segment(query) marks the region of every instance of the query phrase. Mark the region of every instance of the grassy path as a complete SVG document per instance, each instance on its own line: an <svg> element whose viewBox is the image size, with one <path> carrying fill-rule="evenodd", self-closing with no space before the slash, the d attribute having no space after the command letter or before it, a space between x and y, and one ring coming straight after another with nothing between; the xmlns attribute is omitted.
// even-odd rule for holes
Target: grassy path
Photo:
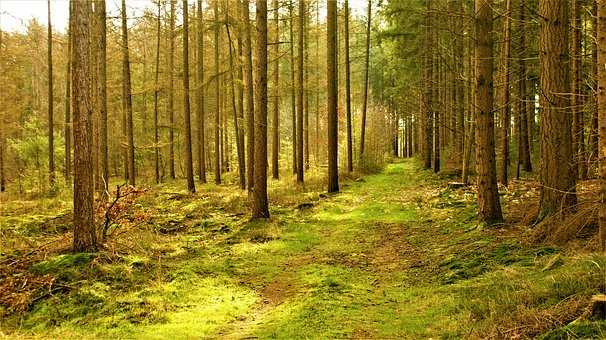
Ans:
<svg viewBox="0 0 606 340"><path fill-rule="evenodd" d="M270 222L235 223L238 218L219 211L198 215L200 199L184 201L152 214L170 216L177 211L182 212L189 227L186 232L149 241L155 246L146 256L129 256L119 263L87 265L94 272L78 292L39 304L21 322L17 334L36 337L174 339L211 338L407 338L503 338L536 336L565 325L578 317L601 280L595 271L595 265L606 265L603 257L560 255L556 248L523 246L519 242L519 232L506 229L484 229L474 220L475 198L469 192L448 190L440 179L418 167L412 160L389 165L384 172L346 185L338 195L320 198L311 205L295 209L274 205ZM557 334L589 335L604 334L605 324L579 322L559 330ZM207 225L208 214L224 222Z"/></svg>

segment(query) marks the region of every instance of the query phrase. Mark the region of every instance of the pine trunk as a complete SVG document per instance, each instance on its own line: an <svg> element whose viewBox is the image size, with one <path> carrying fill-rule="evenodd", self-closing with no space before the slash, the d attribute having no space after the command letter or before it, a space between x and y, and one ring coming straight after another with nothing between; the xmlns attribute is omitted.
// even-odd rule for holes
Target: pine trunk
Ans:
<svg viewBox="0 0 606 340"><path fill-rule="evenodd" d="M327 105L328 127L328 193L339 192L338 171L338 138L337 91L338 84L337 71L337 6L336 1L328 1L327 6Z"/></svg>

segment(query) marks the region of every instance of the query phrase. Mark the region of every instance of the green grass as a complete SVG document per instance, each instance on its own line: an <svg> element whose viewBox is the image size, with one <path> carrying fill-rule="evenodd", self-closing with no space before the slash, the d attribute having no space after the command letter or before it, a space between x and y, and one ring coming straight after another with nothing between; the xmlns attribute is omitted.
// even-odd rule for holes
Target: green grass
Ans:
<svg viewBox="0 0 606 340"><path fill-rule="evenodd" d="M306 188L293 188L289 178L270 182L272 220L252 223L240 212L246 209L246 194L227 186L202 186L199 194L191 197L176 182L157 186L135 200L120 230L129 231L116 238L116 254L56 254L36 262L27 270L33 275L53 275L59 284L69 287L37 301L26 312L6 312L0 324L1 332L17 337L106 339L104 338L179 339L212 337L241 338L252 336L263 338L428 338L533 337L543 335L548 338L604 336L604 323L581 320L571 323L582 314L590 296L604 288L599 274L606 264L604 257L590 255L567 255L558 248L525 246L515 238L501 237L498 231L484 228L475 221L475 199L463 191L445 189L444 181L417 166L412 160L389 165L381 174L366 176L363 181L348 182L339 195L322 198L323 179L311 176ZM18 225L28 225L34 234L37 224L20 215ZM312 208L301 210L293 208L300 202L313 202ZM162 234L163 229L184 225L178 232Z"/></svg>

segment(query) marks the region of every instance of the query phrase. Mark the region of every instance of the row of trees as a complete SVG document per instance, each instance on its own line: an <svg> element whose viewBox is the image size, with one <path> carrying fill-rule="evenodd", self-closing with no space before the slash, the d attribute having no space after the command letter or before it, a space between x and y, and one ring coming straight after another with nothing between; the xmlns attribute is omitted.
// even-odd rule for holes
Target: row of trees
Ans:
<svg viewBox="0 0 606 340"><path fill-rule="evenodd" d="M388 27L382 32L393 65L384 68L391 92L387 99L409 109L399 114L402 140L408 141L409 134L414 135L410 142L404 142L405 154L419 154L424 167L438 172L445 163L459 171L463 182L467 183L470 174L474 168L477 174L478 204L479 217L490 224L503 221L497 183L507 186L511 178L537 169L541 188L539 220L554 214L568 214L576 210L576 181L599 176L604 177L604 107L600 106L604 80L601 37L604 29L604 2L589 0L509 0L498 2L490 0L424 0L405 2L389 2L383 12ZM403 96L402 93L416 93L416 96ZM606 238L603 230L601 238L603 245ZM605 222L602 208L602 231ZM602 203L606 196L602 188Z"/></svg>

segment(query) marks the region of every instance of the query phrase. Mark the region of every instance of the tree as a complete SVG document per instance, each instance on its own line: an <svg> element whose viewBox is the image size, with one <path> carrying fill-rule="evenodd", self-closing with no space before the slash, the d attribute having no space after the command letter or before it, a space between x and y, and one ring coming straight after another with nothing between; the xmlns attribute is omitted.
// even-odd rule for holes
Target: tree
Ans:
<svg viewBox="0 0 606 340"><path fill-rule="evenodd" d="M5 167L4 153L6 140L5 142L3 131L5 125L4 120L4 114L0 111L0 192L4 192L6 190ZM0 28L0 58L3 58L4 56L2 53L2 31Z"/></svg>
<svg viewBox="0 0 606 340"><path fill-rule="evenodd" d="M338 171L338 140L337 89L338 85L337 70L337 6L336 1L328 1L327 4L327 105L328 127L328 193L339 192Z"/></svg>
<svg viewBox="0 0 606 340"><path fill-rule="evenodd" d="M345 0L344 5L344 21L345 67L345 95L346 111L347 137L347 171L351 173L353 170L353 154L352 131L351 102L350 56L349 39L349 1Z"/></svg>
<svg viewBox="0 0 606 340"><path fill-rule="evenodd" d="M48 74L48 143L49 153L48 151L49 159L49 183L52 191L55 186L55 173L54 150L54 110L53 106L54 102L53 97L53 70L52 59L52 38L51 9L50 0L47 1L48 17L48 48L47 52Z"/></svg>
<svg viewBox="0 0 606 340"><path fill-rule="evenodd" d="M558 212L565 213L576 205L576 168L572 166L571 116L567 112L570 106L569 86L570 64L568 32L569 33L568 2L556 0L539 0L540 28L539 50L540 60L540 105L542 109L541 132L541 193L539 219Z"/></svg>
<svg viewBox="0 0 606 340"><path fill-rule="evenodd" d="M215 0L214 5L214 18L215 22L214 33L214 53L215 61L214 59L215 77L215 104L216 108L215 115L215 161L214 165L215 179L215 184L221 184L221 178L220 153L221 149L220 144L220 105L220 91L219 48L219 29L220 31L218 8L218 1Z"/></svg>
<svg viewBox="0 0 606 340"><path fill-rule="evenodd" d="M518 101L518 110L516 126L518 127L518 157L516 169L516 178L520 177L520 169L523 165L525 171L529 172L532 171L529 137L528 117L533 115L527 109L527 102L529 101L527 89L527 78L528 78L525 58L526 48L526 15L525 11L526 5L522 2L519 7L519 48L520 54L518 58L519 77L518 90L520 101Z"/></svg>
<svg viewBox="0 0 606 340"><path fill-rule="evenodd" d="M599 149L600 185L600 198L599 227L600 229L599 234L600 248L602 252L606 252L606 71L603 66L606 65L606 0L597 0L597 44L598 48L597 55L597 64L602 66L597 68L598 76L598 92L597 97L599 117Z"/></svg>
<svg viewBox="0 0 606 340"><path fill-rule="evenodd" d="M262 218L269 218L267 190L267 0L258 0L256 3L256 51L255 68L256 72L255 83L255 150L253 198L253 218L257 219Z"/></svg>
<svg viewBox="0 0 606 340"><path fill-rule="evenodd" d="M572 131L573 157L576 170L575 171L580 179L584 179L587 174L587 165L585 161L584 121L583 112L583 97L581 91L581 86L582 68L581 66L582 56L580 56L581 46L581 28L582 22L580 18L580 0L572 0L571 37L571 75L572 73L571 85Z"/></svg>
<svg viewBox="0 0 606 340"><path fill-rule="evenodd" d="M154 166L155 182L159 184L161 180L160 175L160 162L159 139L159 128L158 105L160 88L159 87L159 70L161 23L161 3L159 0L158 3L157 24L156 41L155 70L154 81L154 111L153 115L154 125Z"/></svg>
<svg viewBox="0 0 606 340"><path fill-rule="evenodd" d="M476 119L476 153L478 177L477 181L478 189L478 199L479 219L492 224L502 221L502 215L497 185L496 172L494 129L493 96L493 63L492 12L493 0L475 0L475 8L476 70L476 77L475 81L477 94L476 103L477 110Z"/></svg>
<svg viewBox="0 0 606 340"><path fill-rule="evenodd" d="M297 174L297 166L298 162L297 153L297 125L296 104L295 81L295 72L294 39L293 29L294 23L293 0L291 0L289 4L289 21L290 51L290 64L291 86L290 85L291 93L291 106L292 128L292 166L293 174Z"/></svg>
<svg viewBox="0 0 606 340"><path fill-rule="evenodd" d="M71 103L72 99L71 82L71 57L72 49L71 26L71 17L68 18L67 41L68 50L67 48L66 82L65 103L64 132L65 144L65 156L64 177L68 183L71 179L71 175L72 171L71 167L72 163L71 156L71 139L72 135L71 128Z"/></svg>
<svg viewBox="0 0 606 340"><path fill-rule="evenodd" d="M368 12L366 32L366 45L365 52L364 75L364 85L362 107L361 127L360 146L360 155L363 155L365 150L366 118L367 120L367 106L368 102L369 66L370 42L371 14L372 0L368 0L368 6L367 8Z"/></svg>
<svg viewBox="0 0 606 340"><path fill-rule="evenodd" d="M126 10L126 1L122 0L122 55L123 97L123 110L126 114L126 127L128 147L127 154L128 176L129 184L134 186L136 184L135 177L135 155L133 119L132 94L130 64L129 55L127 17Z"/></svg>
<svg viewBox="0 0 606 340"><path fill-rule="evenodd" d="M197 43L196 82L196 105L198 128L198 138L197 142L198 148L198 175L201 182L206 184L206 169L205 130L205 115L204 76L204 26L202 8L202 1L198 0L197 5Z"/></svg>
<svg viewBox="0 0 606 340"><path fill-rule="evenodd" d="M183 0L183 7L182 11L183 19L183 94L183 106L185 130L186 164L186 172L188 192L195 193L195 188L193 168L192 136L191 133L191 116L190 111L189 88L189 31L188 8L187 0Z"/></svg>
<svg viewBox="0 0 606 340"><path fill-rule="evenodd" d="M304 174L303 149L304 144L303 137L303 123L304 101L303 103L304 95L304 69L303 71L304 63L304 27L303 23L305 12L304 0L299 0L298 11L298 20L297 67L297 95L296 132L296 146L297 148L296 153L297 169L296 176L298 184L304 184Z"/></svg>
<svg viewBox="0 0 606 340"><path fill-rule="evenodd" d="M249 2L246 0L242 0L241 3L242 8L241 12L242 20L242 24L244 28L243 37L243 79L246 96L246 113L245 117L247 122L246 149L246 157L248 161L247 168L247 180L249 193L251 193L254 183L254 172L255 168L254 161L254 106L255 105L253 89L252 60L252 51L251 32L249 14Z"/></svg>
<svg viewBox="0 0 606 340"><path fill-rule="evenodd" d="M279 29L279 4L278 0L273 0L272 5L274 9L275 35L275 40L273 45L274 57L276 60L273 65L273 79L274 101L272 119L272 177L275 179L279 179L279 141L280 133L279 135L280 126L279 117L280 109L279 70L279 51L280 32Z"/></svg>
<svg viewBox="0 0 606 340"><path fill-rule="evenodd" d="M174 138L174 131L175 127L174 122L174 53L175 45L174 47L175 27L175 0L170 0L169 36L169 47L168 68L169 78L168 101L169 129L169 170L171 179L175 179L175 158L174 147L175 143Z"/></svg>
<svg viewBox="0 0 606 340"><path fill-rule="evenodd" d="M93 209L93 185L92 132L92 104L91 97L92 87L88 74L90 67L89 51L90 37L90 3L81 1L72 0L70 4L71 12L70 16L73 21L72 32L72 63L71 67L74 98L73 106L74 160L73 230L74 236L72 249L76 252L88 252L95 251L97 246L96 232L94 224Z"/></svg>
<svg viewBox="0 0 606 340"><path fill-rule="evenodd" d="M425 20L423 62L422 72L423 78L423 112L421 116L421 126L423 166L427 169L431 169L432 159L432 153L433 131L432 127L433 115L432 109L433 105L432 85L433 79L432 71L433 65L433 59L431 54L431 50L433 43L432 20L432 15L431 11L432 5L432 0L426 0L426 11Z"/></svg>
<svg viewBox="0 0 606 340"><path fill-rule="evenodd" d="M106 30L106 0L96 0L95 5L95 14L97 15L98 33L99 35L97 43L98 63L98 75L97 82L98 96L100 140L99 139L101 176L103 197L108 199L109 193L109 163L108 140L108 127L107 104L107 74L106 65L107 61L106 48L107 43Z"/></svg>
<svg viewBox="0 0 606 340"><path fill-rule="evenodd" d="M503 57L503 82L502 105L502 129L501 142L502 164L499 175L499 179L502 184L506 186L508 185L508 172L510 163L509 156L509 145L510 115L510 91L509 87L510 73L511 43L511 12L512 0L506 0L506 13L504 17L504 49L502 59Z"/></svg>

